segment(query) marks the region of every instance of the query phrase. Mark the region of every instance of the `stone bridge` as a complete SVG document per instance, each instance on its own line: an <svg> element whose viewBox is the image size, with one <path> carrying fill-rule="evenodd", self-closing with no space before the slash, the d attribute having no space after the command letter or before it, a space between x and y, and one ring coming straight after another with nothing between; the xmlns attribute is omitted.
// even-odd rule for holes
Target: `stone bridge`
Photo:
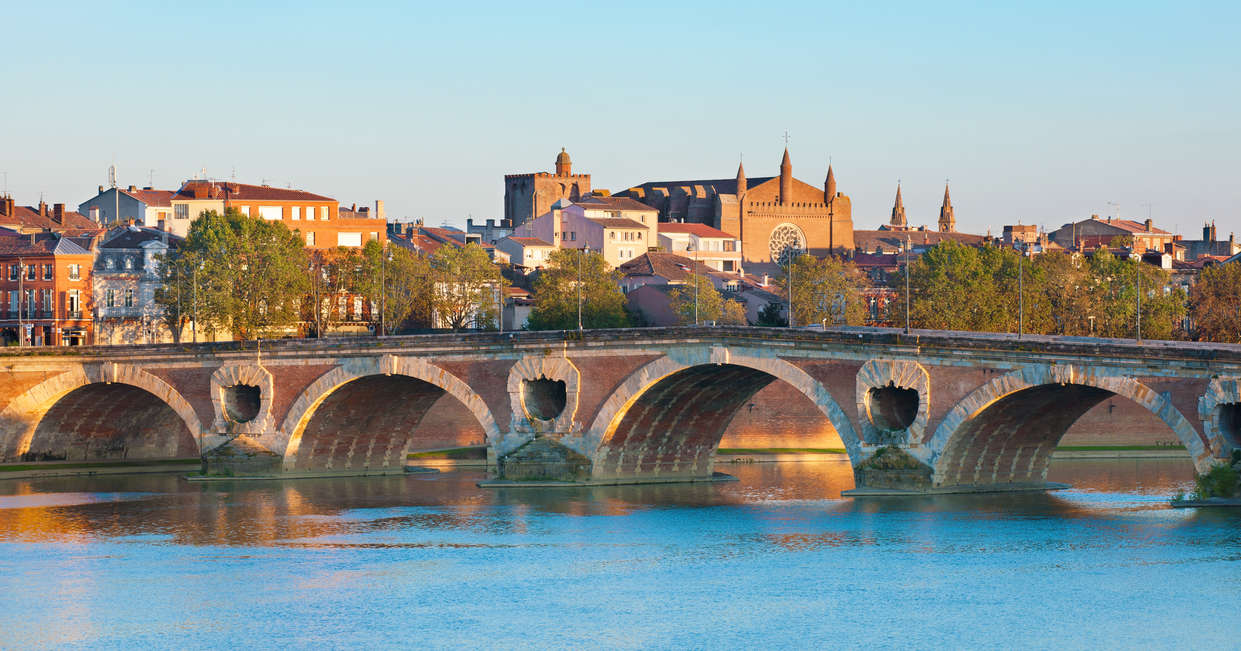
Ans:
<svg viewBox="0 0 1241 651"><path fill-rule="evenodd" d="M738 327L708 327L574 332L527 332L125 347L6 349L0 355L0 461L207 456L213 472L303 475L400 472L407 452L471 438L486 446L492 467L508 479L569 478L602 483L693 480L712 477L715 452L729 423L769 384L786 384L789 408L808 405L833 427L847 449L859 488L936 490L1029 488L1043 485L1052 450L1072 424L1094 406L1116 395L1165 424L1202 470L1241 445L1241 346L1000 335L860 328L797 330Z"/></svg>

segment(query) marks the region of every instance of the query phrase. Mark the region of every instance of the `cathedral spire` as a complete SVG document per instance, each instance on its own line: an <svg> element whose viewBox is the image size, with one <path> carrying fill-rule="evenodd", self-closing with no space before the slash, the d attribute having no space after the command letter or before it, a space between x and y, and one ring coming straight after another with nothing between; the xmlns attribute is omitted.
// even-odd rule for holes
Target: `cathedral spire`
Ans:
<svg viewBox="0 0 1241 651"><path fill-rule="evenodd" d="M955 232L955 220L954 213L949 194L949 187L946 180L943 202L941 207L938 225L940 232Z"/></svg>
<svg viewBox="0 0 1241 651"><path fill-rule="evenodd" d="M907 224L906 216L902 198L900 182L898 180L898 187L889 225L895 228L905 228Z"/></svg>
<svg viewBox="0 0 1241 651"><path fill-rule="evenodd" d="M780 168L780 180L779 185L780 197L779 197L781 205L787 205L791 201L792 179L792 169L791 162L787 146L786 146Z"/></svg>
<svg viewBox="0 0 1241 651"><path fill-rule="evenodd" d="M747 181L742 163L739 163L736 180L736 194L739 196L748 191L748 186Z"/></svg>
<svg viewBox="0 0 1241 651"><path fill-rule="evenodd" d="M836 181L831 163L829 161L829 168L826 175L824 194L825 203L830 203L836 195Z"/></svg>

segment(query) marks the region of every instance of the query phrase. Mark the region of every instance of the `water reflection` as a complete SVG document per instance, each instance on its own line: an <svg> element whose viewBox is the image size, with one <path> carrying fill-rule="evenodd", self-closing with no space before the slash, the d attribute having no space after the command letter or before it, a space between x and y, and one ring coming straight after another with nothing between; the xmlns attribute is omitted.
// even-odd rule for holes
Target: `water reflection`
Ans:
<svg viewBox="0 0 1241 651"><path fill-rule="evenodd" d="M93 477L0 482L0 647L102 646L277 647L317 646L346 632L355 646L653 647L802 646L812 644L916 646L1228 646L1236 594L1235 569L1241 556L1241 512L1169 510L1165 498L1193 477L1189 463L1154 461L1055 461L1051 479L1075 483L1071 491L854 500L839 498L853 484L848 462L731 465L721 468L739 479L732 483L493 491L474 487L482 472L451 472L430 476L193 484L174 476ZM1174 619L1151 610L1153 604L1177 604ZM1042 599L1057 599L1065 608L1029 608Z"/></svg>

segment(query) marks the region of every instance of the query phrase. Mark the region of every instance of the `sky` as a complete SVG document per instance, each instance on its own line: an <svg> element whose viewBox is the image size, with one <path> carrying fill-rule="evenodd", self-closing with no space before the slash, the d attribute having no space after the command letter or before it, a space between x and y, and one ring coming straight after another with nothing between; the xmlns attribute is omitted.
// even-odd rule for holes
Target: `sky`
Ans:
<svg viewBox="0 0 1241 651"><path fill-rule="evenodd" d="M840 190L852 198L855 228L871 229L888 220L898 179L911 224L935 224L946 178L950 179L959 230L981 233L1019 222L1053 228L1093 213L1143 219L1197 238L1204 220L1214 219L1221 234L1241 230L1240 2L1057 2L1032 3L813 2L411 3L382 2L12 3L6 7L0 73L5 89L0 107L0 183L20 204L81 202L92 197L115 161L120 184L172 188L206 170L208 177L299 188L363 206L384 199L389 217L422 218L430 225L502 216L503 174L551 170L561 146L572 155L575 173L591 173L593 187L619 191L644 181L733 177L741 158L750 177L777 175L786 132L795 177L818 186L831 159Z"/></svg>

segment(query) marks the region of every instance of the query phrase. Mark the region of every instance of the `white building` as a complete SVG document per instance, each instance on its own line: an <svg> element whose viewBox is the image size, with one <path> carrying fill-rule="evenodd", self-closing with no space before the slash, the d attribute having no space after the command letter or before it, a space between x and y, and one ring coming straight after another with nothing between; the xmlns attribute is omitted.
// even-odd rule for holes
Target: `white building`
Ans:
<svg viewBox="0 0 1241 651"><path fill-rule="evenodd" d="M495 248L508 256L508 261L513 265L519 267L527 273L531 271L545 267L552 253L556 250L555 246L541 239L532 237L508 236L496 241Z"/></svg>
<svg viewBox="0 0 1241 651"><path fill-rule="evenodd" d="M154 295L159 283L157 257L180 245L181 239L159 230L126 225L108 232L99 245L92 275L92 290L95 306L96 343L102 345L161 343L173 341L172 334L162 319L162 310L155 304Z"/></svg>
<svg viewBox="0 0 1241 651"><path fill-rule="evenodd" d="M658 245L668 252L683 255L702 263L717 271L739 273L742 268L741 241L727 233L704 224L690 223L659 223L658 228Z"/></svg>

